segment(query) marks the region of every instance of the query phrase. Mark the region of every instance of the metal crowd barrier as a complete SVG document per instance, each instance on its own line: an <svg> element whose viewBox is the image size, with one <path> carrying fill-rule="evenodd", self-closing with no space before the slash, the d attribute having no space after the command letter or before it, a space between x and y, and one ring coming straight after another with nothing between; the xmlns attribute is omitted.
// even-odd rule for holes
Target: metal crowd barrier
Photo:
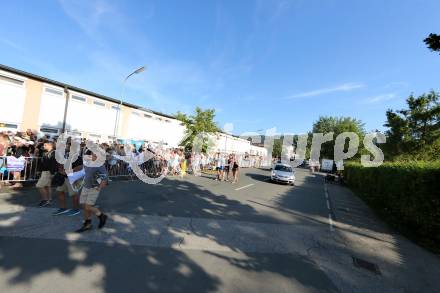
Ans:
<svg viewBox="0 0 440 293"><path fill-rule="evenodd" d="M39 168L40 158L32 157L23 157L17 158L13 156L4 156L0 158L0 182L4 182L13 181L17 182L30 181L34 181L38 179L40 175Z"/></svg>
<svg viewBox="0 0 440 293"><path fill-rule="evenodd" d="M21 183L28 182L33 182L38 180L41 174L41 170L38 169L41 162L41 157L24 157L16 158L13 156L5 156L0 158L0 183L21 182ZM104 163L110 178L122 178L124 177L132 179L138 179L127 162L119 160L109 160ZM166 167L166 163L156 160L149 160L139 166L143 172L151 177L159 176L164 168Z"/></svg>
<svg viewBox="0 0 440 293"><path fill-rule="evenodd" d="M11 182L33 182L38 180L41 174L39 167L41 163L41 157L23 157L17 158L13 156L8 156L6 157L0 157L0 184ZM105 166L108 172L110 178L121 178L125 177L133 180L138 179L127 162L119 160L110 160L112 159L106 161ZM168 169L168 165L166 161L162 161L154 159L143 163L144 164L139 165L142 171L150 177L156 177L161 175L163 171ZM248 168L249 167L258 167L260 162L256 162L253 160L241 160L240 167Z"/></svg>

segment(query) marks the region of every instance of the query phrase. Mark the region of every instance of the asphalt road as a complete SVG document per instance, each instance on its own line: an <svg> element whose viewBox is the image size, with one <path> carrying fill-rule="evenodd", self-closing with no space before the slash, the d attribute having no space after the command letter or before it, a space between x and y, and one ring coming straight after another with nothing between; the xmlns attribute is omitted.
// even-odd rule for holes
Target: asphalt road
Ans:
<svg viewBox="0 0 440 293"><path fill-rule="evenodd" d="M200 177L169 178L156 185L149 185L136 181L113 181L100 195L98 206L111 216L106 227L79 235L72 233L80 224L82 217L50 216L55 208L37 208L38 194L32 189L0 194L0 292L324 292L439 292L440 259L392 232L375 217L367 207L348 190L340 186L324 184L323 176L300 169L296 171L296 187L268 182L269 170L243 169L238 183L218 182L208 175ZM368 261L377 271L354 264L353 256Z"/></svg>

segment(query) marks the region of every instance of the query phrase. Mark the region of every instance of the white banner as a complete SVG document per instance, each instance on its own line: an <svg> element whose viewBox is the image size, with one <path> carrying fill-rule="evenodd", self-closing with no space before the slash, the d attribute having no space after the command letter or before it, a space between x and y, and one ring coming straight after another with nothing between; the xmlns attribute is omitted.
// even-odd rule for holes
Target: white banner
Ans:
<svg viewBox="0 0 440 293"><path fill-rule="evenodd" d="M68 176L68 179L70 184L72 184L79 179L85 176L85 173L84 168L80 170L81 171L71 173L66 175Z"/></svg>
<svg viewBox="0 0 440 293"><path fill-rule="evenodd" d="M20 171L24 170L26 161L25 157L21 156L22 157L17 158L13 156L8 156L7 159L7 167L8 171Z"/></svg>

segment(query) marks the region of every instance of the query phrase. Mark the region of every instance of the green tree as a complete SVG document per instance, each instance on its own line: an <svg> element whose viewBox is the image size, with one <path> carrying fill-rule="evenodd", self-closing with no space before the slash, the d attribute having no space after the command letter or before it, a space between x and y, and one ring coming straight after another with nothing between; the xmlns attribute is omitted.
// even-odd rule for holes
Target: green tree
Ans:
<svg viewBox="0 0 440 293"><path fill-rule="evenodd" d="M185 147L186 150L192 150L193 143L195 142L198 135L202 133L210 134L219 131L218 127L214 120L215 116L215 109L208 109L204 110L197 106L193 115L189 115L179 112L176 113L175 117L183 123L186 127L185 136L180 145ZM208 145L208 141L209 141L207 137L202 137L202 151L206 152Z"/></svg>
<svg viewBox="0 0 440 293"><path fill-rule="evenodd" d="M282 149L283 139L281 138L276 138L275 140L274 138L274 143L272 153L272 157L275 158L280 158L282 153Z"/></svg>
<svg viewBox="0 0 440 293"><path fill-rule="evenodd" d="M440 35L435 34L431 33L424 41L428 48L433 51L436 52L440 52Z"/></svg>
<svg viewBox="0 0 440 293"><path fill-rule="evenodd" d="M398 155L409 151L409 143L411 140L411 136L410 131L407 120L398 113L391 110L386 111L387 122L383 126L390 128L386 133L387 139L384 149L388 157L394 157Z"/></svg>
<svg viewBox="0 0 440 293"><path fill-rule="evenodd" d="M406 101L409 108L397 111L387 110L387 122L383 125L389 128L386 133L387 137L386 149L392 157L405 154L415 155L420 152L425 152L433 145L437 145L440 138L440 97L438 93L432 91L416 98L412 94Z"/></svg>
<svg viewBox="0 0 440 293"><path fill-rule="evenodd" d="M321 116L313 125L313 133L321 133L325 134L330 132L334 132L334 139L340 134L344 132L352 132L356 133L359 137L360 143L359 149L362 149L362 141L365 134L364 125L361 121L354 118L348 117L341 117ZM321 158L334 159L334 140L321 144ZM348 141L346 141L346 148L348 148ZM357 153L360 154L360 152Z"/></svg>
<svg viewBox="0 0 440 293"><path fill-rule="evenodd" d="M190 123L188 116L188 115L179 111L175 114L175 118L179 120L186 125L188 123Z"/></svg>

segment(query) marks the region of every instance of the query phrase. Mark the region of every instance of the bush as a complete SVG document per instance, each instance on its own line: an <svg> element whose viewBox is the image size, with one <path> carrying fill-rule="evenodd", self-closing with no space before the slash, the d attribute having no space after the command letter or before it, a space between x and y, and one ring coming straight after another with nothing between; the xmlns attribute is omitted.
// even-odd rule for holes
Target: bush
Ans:
<svg viewBox="0 0 440 293"><path fill-rule="evenodd" d="M347 183L354 191L388 223L404 234L425 246L438 250L440 246L440 162L397 162L393 163L385 163L378 167L367 168L355 163L347 164L344 168L344 176Z"/></svg>

